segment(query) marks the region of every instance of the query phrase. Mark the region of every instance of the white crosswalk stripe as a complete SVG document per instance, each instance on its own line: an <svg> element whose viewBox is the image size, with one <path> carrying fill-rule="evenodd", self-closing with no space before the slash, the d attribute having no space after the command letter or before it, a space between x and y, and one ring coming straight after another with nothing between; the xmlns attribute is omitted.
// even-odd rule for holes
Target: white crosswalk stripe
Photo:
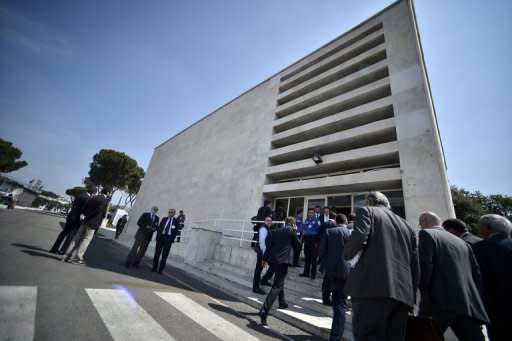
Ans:
<svg viewBox="0 0 512 341"><path fill-rule="evenodd" d="M123 291L112 289L85 289L90 298L94 306L100 315L111 335L114 340L134 340L132 341L146 340L150 341L157 340L174 340L151 316Z"/></svg>
<svg viewBox="0 0 512 341"><path fill-rule="evenodd" d="M0 339L5 340L20 341L33 340L34 336L35 316L36 308L37 288L29 286L0 286Z"/></svg>
<svg viewBox="0 0 512 341"><path fill-rule="evenodd" d="M258 340L257 338L217 315L208 309L188 298L184 295L179 293L161 292L154 292L164 300L173 306L214 335L223 340L249 341Z"/></svg>

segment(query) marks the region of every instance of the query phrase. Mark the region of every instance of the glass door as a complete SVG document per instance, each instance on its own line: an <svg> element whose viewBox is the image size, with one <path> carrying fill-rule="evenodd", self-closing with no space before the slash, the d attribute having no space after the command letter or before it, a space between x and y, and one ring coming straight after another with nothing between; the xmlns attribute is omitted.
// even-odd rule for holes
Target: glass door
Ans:
<svg viewBox="0 0 512 341"><path fill-rule="evenodd" d="M322 197L306 197L306 205L304 211L304 216L307 216L307 213L308 209L313 208L313 209L317 206L319 206L321 211L321 213L323 208L326 204L326 197L324 196L320 196Z"/></svg>

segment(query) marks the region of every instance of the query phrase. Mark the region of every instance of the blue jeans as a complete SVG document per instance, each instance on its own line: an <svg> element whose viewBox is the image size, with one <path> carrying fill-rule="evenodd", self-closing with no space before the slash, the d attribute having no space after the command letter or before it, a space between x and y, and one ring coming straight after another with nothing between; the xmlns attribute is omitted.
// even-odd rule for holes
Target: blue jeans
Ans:
<svg viewBox="0 0 512 341"><path fill-rule="evenodd" d="M331 284L332 294L333 319L331 328L330 341L341 341L343 336L345 323L345 313L347 309L347 298L344 293L345 279L336 278L330 280Z"/></svg>

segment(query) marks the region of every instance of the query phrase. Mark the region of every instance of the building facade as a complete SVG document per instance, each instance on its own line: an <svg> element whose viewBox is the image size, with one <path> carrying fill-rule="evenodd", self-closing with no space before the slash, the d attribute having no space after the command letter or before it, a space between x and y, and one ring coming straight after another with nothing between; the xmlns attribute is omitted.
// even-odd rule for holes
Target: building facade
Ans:
<svg viewBox="0 0 512 341"><path fill-rule="evenodd" d="M130 216L136 217L156 204L164 215L169 207L185 210L188 219L226 218L247 219L254 215L264 199L270 199L288 215L294 215L297 209L315 206L334 206L338 212L349 213L364 202L364 193L373 190L382 191L389 197L394 210L415 225L419 214L426 210L434 211L443 218L454 217L454 212L446 171L446 167L412 2L403 0L394 3L379 13L241 95L155 148L148 170ZM128 232L134 234L134 222Z"/></svg>

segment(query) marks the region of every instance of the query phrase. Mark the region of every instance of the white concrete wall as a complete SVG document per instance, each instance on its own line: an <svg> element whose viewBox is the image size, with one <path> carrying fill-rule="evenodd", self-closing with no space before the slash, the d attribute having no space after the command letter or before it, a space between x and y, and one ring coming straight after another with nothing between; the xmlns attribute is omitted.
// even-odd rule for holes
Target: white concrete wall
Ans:
<svg viewBox="0 0 512 341"><path fill-rule="evenodd" d="M429 89L428 82L423 63L420 46L416 36L417 29L410 1L402 1L382 14L383 20L389 67L390 78L398 141L406 215L409 222L417 224L419 216L423 211L428 210L435 212L443 219L454 217L454 212L442 149Z"/></svg>
<svg viewBox="0 0 512 341"><path fill-rule="evenodd" d="M126 237L132 236L137 229L136 222L139 216L154 205L159 206L159 216L165 216L169 207L184 210L188 221L214 217L241 219L250 219L262 203L262 194L269 154L275 105L278 92L278 80L275 76L242 95L155 149L143 183L135 204L130 213L131 218L127 228Z"/></svg>

